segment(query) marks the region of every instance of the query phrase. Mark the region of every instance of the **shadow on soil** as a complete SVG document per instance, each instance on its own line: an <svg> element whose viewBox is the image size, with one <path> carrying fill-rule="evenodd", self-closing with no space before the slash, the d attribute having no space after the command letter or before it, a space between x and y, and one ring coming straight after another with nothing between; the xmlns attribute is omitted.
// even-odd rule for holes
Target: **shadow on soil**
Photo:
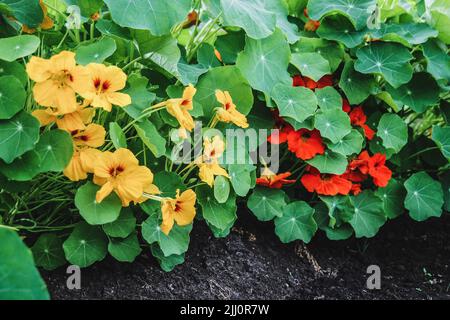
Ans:
<svg viewBox="0 0 450 320"><path fill-rule="evenodd" d="M50 272L42 272L53 299L450 299L450 215L420 223L415 222L405 216L387 223L374 239L354 239L336 242L327 240L321 231L308 246L300 243L285 245L274 235L273 224L259 222L247 212L241 212L236 226L226 239L215 239L202 221L197 221L192 233L191 244L184 264L175 268L171 273L165 273L159 267L156 261L148 252L131 264L120 263L110 258L87 269L82 270L82 290L67 290L65 268ZM367 267L374 264L381 268L381 290L370 290L366 289Z"/></svg>

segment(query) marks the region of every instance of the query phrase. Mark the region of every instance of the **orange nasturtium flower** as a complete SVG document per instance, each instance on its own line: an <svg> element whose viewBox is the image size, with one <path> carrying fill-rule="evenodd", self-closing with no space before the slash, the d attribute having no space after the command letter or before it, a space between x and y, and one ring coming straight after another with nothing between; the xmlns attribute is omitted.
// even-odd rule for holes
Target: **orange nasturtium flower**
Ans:
<svg viewBox="0 0 450 320"><path fill-rule="evenodd" d="M198 161L199 173L199 177L202 181L207 183L211 187L214 185L214 176L223 176L229 178L227 171L220 166L218 162L224 151L225 146L223 140L218 136L213 136L212 142L209 138L205 138L204 143L204 149L203 154Z"/></svg>
<svg viewBox="0 0 450 320"><path fill-rule="evenodd" d="M191 85L190 85L184 89L183 95L181 98L171 99L168 100L164 103L169 114L176 118L180 125L180 129L179 132L181 137L185 138L187 135L186 130L190 132L194 129L195 125L192 117L189 112L193 109L193 98L196 93L196 89Z"/></svg>
<svg viewBox="0 0 450 320"><path fill-rule="evenodd" d="M256 183L259 185L267 187L272 188L280 189L283 185L287 184L291 184L296 182L296 180L287 180L289 179L285 179L292 175L291 174L290 172L280 173L282 174L276 174L269 169L269 168L265 167L261 175L261 177L256 179Z"/></svg>
<svg viewBox="0 0 450 320"><path fill-rule="evenodd" d="M163 220L161 226L161 230L164 234L168 235L173 227L175 221L180 226L188 225L192 223L196 214L195 204L196 202L196 195L194 191L190 190L186 190L180 196L179 189L177 191L175 199L169 198L163 199L161 203L161 207L162 215Z"/></svg>
<svg viewBox="0 0 450 320"><path fill-rule="evenodd" d="M59 129L71 132L78 130L82 130L86 129L87 124L91 123L93 117L96 111L92 108L87 108L85 104L81 104L83 105L78 105L77 109L73 112L65 114L60 114L58 111L51 108L35 110L31 113L41 122L41 126L46 126L52 123L56 123Z"/></svg>
<svg viewBox="0 0 450 320"><path fill-rule="evenodd" d="M40 0L39 2L43 12L43 18L44 16L42 23L39 25L40 29L45 30L51 29L54 25L54 23L52 19L48 16L48 11L47 7L43 1L44 0ZM31 34L36 32L36 28L31 28L24 24L23 26L22 24L22 30L23 32Z"/></svg>
<svg viewBox="0 0 450 320"><path fill-rule="evenodd" d="M53 56L48 60L33 56L30 60L26 67L27 72L30 78L36 82L33 89L34 98L38 104L42 106L56 108L59 112L64 114L74 112L78 106L76 97L76 93L81 93L89 78L89 73L86 68L76 65L75 57L75 53L67 51L62 52Z"/></svg>
<svg viewBox="0 0 450 320"><path fill-rule="evenodd" d="M102 153L99 150L95 149L103 145L105 141L106 130L101 126L96 124L89 124L85 130L76 130L71 132L74 145L74 154L69 164L64 171L64 175L72 181L78 181L86 179L88 173L93 173L93 165L96 161L97 157Z"/></svg>
<svg viewBox="0 0 450 320"><path fill-rule="evenodd" d="M236 106L233 102L232 98L229 92L227 91L216 90L216 97L219 103L223 105L217 109L217 116L220 121L227 123L231 122L238 126L242 128L248 128L249 125L245 116L237 110Z"/></svg>
<svg viewBox="0 0 450 320"><path fill-rule="evenodd" d="M93 165L94 169L94 183L102 187L96 194L96 201L100 203L110 194L114 191L120 198L124 207L129 206L130 202L140 203L147 199L142 196L145 194L159 194L159 189L153 183L153 174L150 169L144 166L140 166L138 160L130 150L121 148L112 153L108 151L101 154Z"/></svg>
<svg viewBox="0 0 450 320"><path fill-rule="evenodd" d="M115 66L106 66L102 64L91 63L86 67L90 72L90 78L87 82L84 91L79 94L88 100L93 107L98 108L102 108L107 111L111 111L113 104L122 107L131 104L131 97L127 94L116 92L125 88L127 76L121 69Z"/></svg>

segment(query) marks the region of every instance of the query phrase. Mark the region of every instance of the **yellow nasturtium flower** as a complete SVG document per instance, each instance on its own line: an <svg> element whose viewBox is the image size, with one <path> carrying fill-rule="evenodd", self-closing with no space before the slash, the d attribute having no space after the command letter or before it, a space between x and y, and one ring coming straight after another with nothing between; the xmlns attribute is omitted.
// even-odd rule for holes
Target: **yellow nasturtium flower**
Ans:
<svg viewBox="0 0 450 320"><path fill-rule="evenodd" d="M186 190L180 196L179 190L177 190L176 199L167 198L161 201L161 208L163 221L160 227L162 232L168 235L173 227L175 221L178 225L183 226L188 225L192 223L196 214L195 204L196 202L196 195L194 191L190 190Z"/></svg>
<svg viewBox="0 0 450 320"><path fill-rule="evenodd" d="M225 147L223 140L218 136L214 136L211 142L210 138L205 138L204 143L204 149L203 154L201 158L198 162L199 172L199 177L202 181L206 183L211 187L214 185L214 176L223 176L229 178L229 176L225 169L220 166L218 162L224 151Z"/></svg>
<svg viewBox="0 0 450 320"><path fill-rule="evenodd" d="M64 175L72 181L78 181L86 179L88 173L93 173L93 166L101 152L96 149L104 144L106 132L102 126L95 124L89 124L85 130L76 130L71 132L74 145L74 154L69 164L64 171Z"/></svg>
<svg viewBox="0 0 450 320"><path fill-rule="evenodd" d="M232 98L229 92L227 91L216 90L216 99L223 105L217 109L217 116L220 121L227 123L233 123L238 126L244 128L248 128L249 125L245 116L237 110L236 106L233 102Z"/></svg>
<svg viewBox="0 0 450 320"><path fill-rule="evenodd" d="M86 129L87 124L91 123L92 119L95 114L95 110L92 108L88 108L84 105L78 105L77 109L73 112L65 114L60 114L58 111L51 108L36 110L31 113L40 121L41 126L46 126L52 123L56 123L59 129L71 132L78 130L82 130Z"/></svg>
<svg viewBox="0 0 450 320"><path fill-rule="evenodd" d="M76 111L78 105L76 97L76 93L82 92L89 79L89 73L86 68L76 65L75 54L68 51L64 51L48 59L45 59L33 56L30 61L26 66L27 73L32 80L36 82L33 89L34 98L38 104L42 106L55 108L62 114L70 113Z"/></svg>
<svg viewBox="0 0 450 320"><path fill-rule="evenodd" d="M43 30L47 30L51 29L54 25L54 23L52 19L48 16L48 11L47 7L43 1L43 0L38 1L43 12L43 18L44 16L42 23L38 26ZM24 24L23 26L22 24L22 31L25 33L31 34L36 32L36 28L31 28Z"/></svg>
<svg viewBox="0 0 450 320"><path fill-rule="evenodd" d="M130 150L122 148L117 150L113 153L108 151L101 154L93 165L94 169L94 183L102 187L96 194L96 201L100 202L114 191L122 201L122 205L125 207L129 206L130 202L140 203L146 200L143 196L144 193L149 194L158 194L159 190L153 183L153 174L146 166L139 166L138 160Z"/></svg>
<svg viewBox="0 0 450 320"><path fill-rule="evenodd" d="M189 112L193 109L193 98L197 90L191 85L190 85L184 89L182 98L173 99L169 99L166 103L166 109L172 116L176 118L180 125L180 137L187 137L186 130L190 132L194 129L195 124L193 119Z"/></svg>
<svg viewBox="0 0 450 320"><path fill-rule="evenodd" d="M85 89L80 95L87 99L94 108L102 108L107 111L111 111L113 104L122 107L131 104L131 97L127 94L117 92L121 90L126 86L127 75L119 68L115 66L106 66L102 64L91 63L86 67L90 72L90 78L86 84Z"/></svg>

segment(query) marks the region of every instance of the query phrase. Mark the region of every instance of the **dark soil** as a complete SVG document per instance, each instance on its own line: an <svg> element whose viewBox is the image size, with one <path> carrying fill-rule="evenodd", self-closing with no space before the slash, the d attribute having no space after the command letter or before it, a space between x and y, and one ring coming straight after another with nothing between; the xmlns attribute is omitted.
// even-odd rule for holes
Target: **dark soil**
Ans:
<svg viewBox="0 0 450 320"><path fill-rule="evenodd" d="M248 213L242 213L235 228L227 238L216 240L202 222L197 222L192 233L191 245L184 264L177 267L170 273L163 272L150 254L145 254L132 264L119 263L110 258L87 269L82 270L82 290L67 290L65 268L52 272L42 272L53 299L450 299L450 215L418 224L406 216L387 223L376 237L369 239L354 239L336 242L327 240L321 232L308 246L300 243L286 245L281 243L274 234L272 223L261 223ZM381 268L381 290L370 290L366 288L367 267L374 264Z"/></svg>

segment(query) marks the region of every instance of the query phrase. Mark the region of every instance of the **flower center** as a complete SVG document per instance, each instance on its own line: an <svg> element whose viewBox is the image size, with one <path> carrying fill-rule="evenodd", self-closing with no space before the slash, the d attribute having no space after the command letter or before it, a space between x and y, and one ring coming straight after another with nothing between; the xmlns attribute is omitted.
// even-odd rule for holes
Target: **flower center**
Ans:
<svg viewBox="0 0 450 320"><path fill-rule="evenodd" d="M72 82L73 82L73 75L67 70L62 70L53 75L52 79L56 84L59 88L63 88L67 86Z"/></svg>
<svg viewBox="0 0 450 320"><path fill-rule="evenodd" d="M121 173L125 170L123 166L122 165L118 165L118 166L113 167L109 169L109 172L110 176L115 177Z"/></svg>
<svg viewBox="0 0 450 320"><path fill-rule="evenodd" d="M95 78L93 81L93 84L98 93L102 93L106 91L111 87L111 83L107 80L102 82L103 81L99 78Z"/></svg>

